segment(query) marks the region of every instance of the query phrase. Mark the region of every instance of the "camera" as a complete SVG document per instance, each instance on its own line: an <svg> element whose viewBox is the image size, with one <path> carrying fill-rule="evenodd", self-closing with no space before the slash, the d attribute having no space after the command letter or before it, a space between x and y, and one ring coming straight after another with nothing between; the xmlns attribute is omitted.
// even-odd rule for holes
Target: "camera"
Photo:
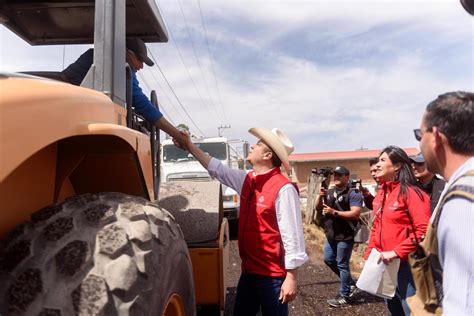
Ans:
<svg viewBox="0 0 474 316"><path fill-rule="evenodd" d="M316 168L311 171L312 173L324 178L324 180L322 180L321 187L325 189L328 189L331 175L334 173L332 168L330 167L326 167L318 169Z"/></svg>
<svg viewBox="0 0 474 316"><path fill-rule="evenodd" d="M349 183L350 188L352 188L361 189L362 187L362 180L360 179L351 179Z"/></svg>
<svg viewBox="0 0 474 316"><path fill-rule="evenodd" d="M312 173L328 178L334 173L332 168L330 167L323 167L325 168L316 169L312 169Z"/></svg>

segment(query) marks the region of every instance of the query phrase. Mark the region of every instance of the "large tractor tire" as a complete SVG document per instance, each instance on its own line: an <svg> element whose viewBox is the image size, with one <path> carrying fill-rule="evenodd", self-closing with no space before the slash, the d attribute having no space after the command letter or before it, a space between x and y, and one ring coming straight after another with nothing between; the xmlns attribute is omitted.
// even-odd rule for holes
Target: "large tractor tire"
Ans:
<svg viewBox="0 0 474 316"><path fill-rule="evenodd" d="M32 221L20 226L2 243L0 251L0 315L176 315L195 315L194 287L191 263L182 232L172 215L145 199L117 193L102 193L77 196L58 204L47 207L33 214Z"/></svg>

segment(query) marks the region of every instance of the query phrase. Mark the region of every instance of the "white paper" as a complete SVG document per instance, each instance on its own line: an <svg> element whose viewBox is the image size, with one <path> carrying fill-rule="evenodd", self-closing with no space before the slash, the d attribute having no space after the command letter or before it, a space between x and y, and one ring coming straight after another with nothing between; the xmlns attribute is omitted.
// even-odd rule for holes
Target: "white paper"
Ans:
<svg viewBox="0 0 474 316"><path fill-rule="evenodd" d="M383 261L378 262L381 254L374 248L373 248L358 280L356 286L360 289L374 295L384 298L390 299L394 296L397 285L397 276L400 263L400 259L397 258L387 265L383 263Z"/></svg>

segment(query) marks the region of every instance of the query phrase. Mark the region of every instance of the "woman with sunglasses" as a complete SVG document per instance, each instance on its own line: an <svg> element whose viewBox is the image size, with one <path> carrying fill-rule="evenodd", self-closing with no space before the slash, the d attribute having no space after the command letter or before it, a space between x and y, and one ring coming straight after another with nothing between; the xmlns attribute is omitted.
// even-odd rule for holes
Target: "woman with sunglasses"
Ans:
<svg viewBox="0 0 474 316"><path fill-rule="evenodd" d="M379 156L376 175L381 185L373 202L374 218L370 240L365 255L366 260L374 247L380 254L380 260L389 265L396 258L400 258L400 265L398 273L398 282L394 298L385 300L391 315L411 315L405 298L415 295L415 289L413 280L408 262L408 254L416 250L416 242L421 242L426 231L430 216L430 204L429 197L421 190L412 170L410 159L401 148L394 146L387 146Z"/></svg>

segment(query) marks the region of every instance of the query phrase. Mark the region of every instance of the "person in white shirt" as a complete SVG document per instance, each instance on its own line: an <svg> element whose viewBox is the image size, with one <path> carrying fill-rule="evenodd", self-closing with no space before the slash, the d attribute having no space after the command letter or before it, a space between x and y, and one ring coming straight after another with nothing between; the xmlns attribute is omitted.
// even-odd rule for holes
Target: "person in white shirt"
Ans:
<svg viewBox="0 0 474 316"><path fill-rule="evenodd" d="M438 252L437 264L442 272L442 279L437 281L443 283L438 292L438 299L442 299L442 307L444 315L474 315L474 177L467 174L474 171L474 93L460 92L452 92L441 95L427 106L422 119L420 129L415 129L415 136L420 142L420 148L429 170L444 177L447 183L440 197L440 202L454 186L467 193L465 197L456 196L437 206L432 215L432 220L439 214L439 220L437 228ZM458 187L462 176L462 188Z"/></svg>
<svg viewBox="0 0 474 316"><path fill-rule="evenodd" d="M308 260L305 248L299 196L296 186L279 171L282 164L289 174L289 164L288 155L294 150L290 140L282 130L276 129L252 128L248 131L259 139L252 147L247 158L254 169L250 172L229 168L194 145L189 137L184 147L207 169L212 177L237 191L241 197L238 238L240 256L242 260L242 272L238 284L234 315L256 315L261 308L263 315L288 315L288 303L296 298L297 290L297 269Z"/></svg>

